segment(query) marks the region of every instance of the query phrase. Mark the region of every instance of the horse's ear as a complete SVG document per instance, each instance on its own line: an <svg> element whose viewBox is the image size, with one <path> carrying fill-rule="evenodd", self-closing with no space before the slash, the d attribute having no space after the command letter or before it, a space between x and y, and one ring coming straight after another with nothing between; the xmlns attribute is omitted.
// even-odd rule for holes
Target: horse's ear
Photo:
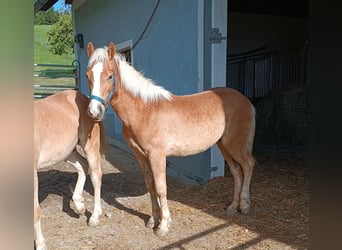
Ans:
<svg viewBox="0 0 342 250"><path fill-rule="evenodd" d="M116 52L116 48L113 42L111 41L109 45L108 52L109 60L112 60L114 57Z"/></svg>
<svg viewBox="0 0 342 250"><path fill-rule="evenodd" d="M93 53L95 49L93 43L91 42L89 42L87 46L87 52L89 58Z"/></svg>

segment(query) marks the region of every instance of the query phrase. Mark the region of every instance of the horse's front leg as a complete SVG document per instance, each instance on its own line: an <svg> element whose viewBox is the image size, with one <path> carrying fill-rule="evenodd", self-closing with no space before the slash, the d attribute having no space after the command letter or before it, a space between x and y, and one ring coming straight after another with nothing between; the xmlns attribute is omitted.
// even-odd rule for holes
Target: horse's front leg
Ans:
<svg viewBox="0 0 342 250"><path fill-rule="evenodd" d="M67 160L66 162L72 165L76 168L78 175L77 181L74 192L72 198L73 201L75 206L76 212L81 215L85 215L85 207L83 195L83 191L86 179L86 175L88 171L88 164L86 160L75 150L73 152Z"/></svg>
<svg viewBox="0 0 342 250"><path fill-rule="evenodd" d="M156 195L154 182L152 173L148 160L144 157L138 153L135 153L135 156L142 171L144 178L146 189L150 196L152 207L152 215L145 224L147 228L154 228L158 226L159 222L159 217L160 209L158 199Z"/></svg>
<svg viewBox="0 0 342 250"><path fill-rule="evenodd" d="M101 199L102 172L101 163L101 150L100 152L101 144L101 125L98 123L94 123L90 129L86 128L84 129L87 131L86 136L82 134L80 136L80 144L84 150L89 165L90 173L90 178L93 186L94 192L94 209L92 214L88 222L88 226L95 226L99 224L99 218L102 214Z"/></svg>
<svg viewBox="0 0 342 250"><path fill-rule="evenodd" d="M166 157L158 152L151 153L149 158L152 172L154 181L156 194L159 201L160 209L159 220L159 224L154 233L158 236L164 236L168 233L171 221L171 217L167 202L167 194L166 171Z"/></svg>
<svg viewBox="0 0 342 250"><path fill-rule="evenodd" d="M91 154L87 154L87 157L90 169L90 176L94 190L94 209L92 214L88 222L89 227L90 226L95 226L99 224L99 217L100 217L102 213L101 200L101 194L102 176L101 161L101 157L98 150L95 154L94 152Z"/></svg>
<svg viewBox="0 0 342 250"><path fill-rule="evenodd" d="M144 177L145 184L147 191L150 195L152 206L152 216L148 220L145 225L149 228L154 228L158 226L159 222L159 217L160 211L159 203L158 199L156 195L155 186L150 164L144 152L140 147L133 139L130 130L125 126L123 126L123 135L127 143L130 147L134 154L139 166L140 167Z"/></svg>

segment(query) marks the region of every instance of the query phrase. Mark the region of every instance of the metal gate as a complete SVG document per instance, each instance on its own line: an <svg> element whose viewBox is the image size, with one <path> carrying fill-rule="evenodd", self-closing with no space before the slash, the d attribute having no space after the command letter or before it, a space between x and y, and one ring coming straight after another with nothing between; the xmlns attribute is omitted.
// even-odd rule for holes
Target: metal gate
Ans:
<svg viewBox="0 0 342 250"><path fill-rule="evenodd" d="M64 90L71 89L79 89L78 83L79 78L78 74L79 70L79 64L77 60L75 60L69 65L47 64L34 64L34 99L40 99Z"/></svg>
<svg viewBox="0 0 342 250"><path fill-rule="evenodd" d="M266 96L269 91L282 85L295 84L300 85L305 83L305 56L305 48L299 48L281 52L275 50L258 53L248 53L238 56L229 56L227 62L227 86L238 90L246 96L252 99L260 98Z"/></svg>

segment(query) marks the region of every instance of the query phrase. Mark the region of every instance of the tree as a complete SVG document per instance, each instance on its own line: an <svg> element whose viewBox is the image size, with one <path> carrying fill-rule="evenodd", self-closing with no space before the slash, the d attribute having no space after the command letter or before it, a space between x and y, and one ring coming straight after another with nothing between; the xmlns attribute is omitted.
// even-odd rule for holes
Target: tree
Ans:
<svg viewBox="0 0 342 250"><path fill-rule="evenodd" d="M41 11L36 14L35 13L34 20L34 24L37 25L51 25L55 23L59 20L59 13L53 10L53 8L48 9L50 10L45 11Z"/></svg>
<svg viewBox="0 0 342 250"><path fill-rule="evenodd" d="M51 51L55 54L60 55L65 54L69 54L73 53L74 44L74 40L72 23L72 19L70 14L60 14L59 21L56 23L52 25L51 29L48 33L48 43L50 46L50 51Z"/></svg>

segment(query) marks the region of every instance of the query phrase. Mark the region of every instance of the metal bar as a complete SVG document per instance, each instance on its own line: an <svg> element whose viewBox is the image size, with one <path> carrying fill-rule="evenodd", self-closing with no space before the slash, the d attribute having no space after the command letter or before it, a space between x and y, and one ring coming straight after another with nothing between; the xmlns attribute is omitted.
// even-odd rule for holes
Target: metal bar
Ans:
<svg viewBox="0 0 342 250"><path fill-rule="evenodd" d="M59 78L76 78L75 76L67 75L59 75L55 76L45 75L37 75L35 74L32 76L36 77L47 78L54 78L52 79Z"/></svg>
<svg viewBox="0 0 342 250"><path fill-rule="evenodd" d="M34 85L34 88L38 90L41 89L45 90L48 89L74 89L75 87L76 86L64 85Z"/></svg>
<svg viewBox="0 0 342 250"><path fill-rule="evenodd" d="M39 66L44 67L58 67L73 68L77 68L77 66L73 65L66 65L50 64L34 64L35 67L41 67Z"/></svg>
<svg viewBox="0 0 342 250"><path fill-rule="evenodd" d="M34 63L34 70L33 75L35 80L34 89L34 99L44 98L48 96L64 90L74 89L78 91L78 76L79 64L75 59L70 65L50 64L40 64ZM69 80L60 84L58 84L59 79L74 79L74 82L70 82L70 85L64 85L68 82L73 80ZM47 82L40 84L38 83L50 80L54 84L50 84Z"/></svg>

